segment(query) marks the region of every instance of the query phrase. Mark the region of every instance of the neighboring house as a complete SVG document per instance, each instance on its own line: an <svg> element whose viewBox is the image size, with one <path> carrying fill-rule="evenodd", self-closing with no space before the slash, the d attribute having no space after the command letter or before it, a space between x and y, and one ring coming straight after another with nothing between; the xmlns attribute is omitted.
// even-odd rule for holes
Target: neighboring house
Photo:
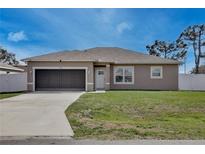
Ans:
<svg viewBox="0 0 205 154"><path fill-rule="evenodd" d="M12 66L13 65L9 65L5 63L1 63L0 61L0 74L12 74L22 72L24 72L24 70L20 68Z"/></svg>
<svg viewBox="0 0 205 154"><path fill-rule="evenodd" d="M27 65L23 64L19 64L17 65L14 66L21 69L25 72L27 72Z"/></svg>
<svg viewBox="0 0 205 154"><path fill-rule="evenodd" d="M9 65L4 63L0 63L0 93L5 92L14 92L23 91L27 91L27 75L26 71L15 66Z"/></svg>
<svg viewBox="0 0 205 154"><path fill-rule="evenodd" d="M57 52L29 58L22 60L27 63L28 86L28 90L32 91L39 90L84 90L88 91L99 90L122 89L131 89L154 90L178 90L178 68L179 62L174 60L165 59L141 53L120 48L104 47L98 47L80 51L78 50Z"/></svg>

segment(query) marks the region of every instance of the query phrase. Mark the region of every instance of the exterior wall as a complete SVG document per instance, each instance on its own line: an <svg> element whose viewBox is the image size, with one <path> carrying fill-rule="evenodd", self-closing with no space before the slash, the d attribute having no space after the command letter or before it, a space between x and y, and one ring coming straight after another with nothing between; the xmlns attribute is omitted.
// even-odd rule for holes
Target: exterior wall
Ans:
<svg viewBox="0 0 205 154"><path fill-rule="evenodd" d="M110 77L111 84L110 85L110 89L130 89L149 90L178 90L178 65L125 65L128 66L134 66L134 84L114 84L114 80L113 67L116 66L123 66L121 65L111 65L110 74L111 74ZM161 79L151 79L150 74L150 72L151 66L162 66L163 68L163 78Z"/></svg>
<svg viewBox="0 0 205 154"><path fill-rule="evenodd" d="M34 79L33 78L33 68L38 67L53 67L61 69L61 68L72 67L72 68L77 67L75 68L82 67L86 67L87 69L87 91L92 91L93 89L94 83L93 74L94 72L93 67L93 63L91 62L35 62L31 61L33 62L28 62L28 68L27 75L28 73L28 78L27 83L28 81L28 86L27 86L29 91L33 91L33 87L35 83L33 83Z"/></svg>
<svg viewBox="0 0 205 154"><path fill-rule="evenodd" d="M0 74L0 92L11 92L22 91L26 91L27 89L27 74L25 73L16 73L14 74Z"/></svg>
<svg viewBox="0 0 205 154"><path fill-rule="evenodd" d="M205 88L205 74L179 74L179 89L182 90L203 90L204 92Z"/></svg>
<svg viewBox="0 0 205 154"><path fill-rule="evenodd" d="M113 70L113 66L123 66L121 65L114 65L106 64L105 71L105 88L106 90L113 89L124 89L155 90L178 90L178 65L123 65L126 66L134 66L134 84L127 84L129 85L121 84L114 84ZM87 69L87 91L92 91L94 90L95 78L95 74L94 67L92 62L28 62L28 76L27 81L28 79L28 84L27 86L29 91L33 91L33 68L36 67L51 67L60 68L58 69L65 67L86 67ZM150 74L150 72L151 66L162 66L163 68L163 78L161 79L151 79Z"/></svg>
<svg viewBox="0 0 205 154"><path fill-rule="evenodd" d="M107 64L105 70L105 90L110 90L110 66L111 65Z"/></svg>

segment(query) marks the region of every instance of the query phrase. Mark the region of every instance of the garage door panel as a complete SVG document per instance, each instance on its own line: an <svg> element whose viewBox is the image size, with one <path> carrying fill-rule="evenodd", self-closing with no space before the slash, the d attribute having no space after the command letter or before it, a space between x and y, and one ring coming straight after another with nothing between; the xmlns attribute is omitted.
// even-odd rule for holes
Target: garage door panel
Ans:
<svg viewBox="0 0 205 154"><path fill-rule="evenodd" d="M61 76L61 84L62 88L70 88L68 87L75 88L84 88L85 86L85 71L83 70L70 70L68 71L64 70L60 73L62 73Z"/></svg>
<svg viewBox="0 0 205 154"><path fill-rule="evenodd" d="M59 72L60 74L60 72L56 70L54 71L48 71L48 75L44 75L48 77L47 80L48 80L48 84L45 86L48 86L48 88L59 88L60 80Z"/></svg>
<svg viewBox="0 0 205 154"><path fill-rule="evenodd" d="M54 71L44 70L37 70L36 75L36 88L58 88L59 86L60 79L59 75L59 71L53 70Z"/></svg>
<svg viewBox="0 0 205 154"><path fill-rule="evenodd" d="M69 89L84 90L85 88L85 70L36 70L35 74L36 86L36 90L60 90Z"/></svg>
<svg viewBox="0 0 205 154"><path fill-rule="evenodd" d="M39 71L36 71L36 78L35 76L36 87L40 88L45 87L48 83L48 76L45 76L43 72Z"/></svg>

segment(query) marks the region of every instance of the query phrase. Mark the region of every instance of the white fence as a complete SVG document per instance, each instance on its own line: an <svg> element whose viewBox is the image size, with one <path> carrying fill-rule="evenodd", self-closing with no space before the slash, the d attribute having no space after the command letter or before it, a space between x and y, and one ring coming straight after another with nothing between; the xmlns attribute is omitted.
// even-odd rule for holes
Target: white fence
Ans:
<svg viewBox="0 0 205 154"><path fill-rule="evenodd" d="M205 74L179 74L179 89L182 90L205 90Z"/></svg>
<svg viewBox="0 0 205 154"><path fill-rule="evenodd" d="M0 92L9 92L22 91L26 91L27 89L27 74L25 73L19 73L17 74L0 74ZM179 90L205 90L205 74L179 74Z"/></svg>
<svg viewBox="0 0 205 154"><path fill-rule="evenodd" d="M27 74L25 73L19 73L17 74L0 74L0 92L9 92L22 91L26 91L27 89Z"/></svg>

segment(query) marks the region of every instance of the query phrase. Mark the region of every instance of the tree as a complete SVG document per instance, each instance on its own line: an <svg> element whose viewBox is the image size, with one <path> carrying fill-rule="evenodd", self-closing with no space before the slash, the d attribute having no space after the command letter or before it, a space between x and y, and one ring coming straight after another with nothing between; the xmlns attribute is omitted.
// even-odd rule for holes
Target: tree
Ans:
<svg viewBox="0 0 205 154"><path fill-rule="evenodd" d="M200 65L198 69L198 73L201 74L205 74L205 65ZM195 74L196 70L196 68L193 68L190 72L191 74Z"/></svg>
<svg viewBox="0 0 205 154"><path fill-rule="evenodd" d="M11 53L10 53L5 49L1 47L0 48L0 62L6 63L10 65L15 65L19 63L16 59L15 56L15 54Z"/></svg>
<svg viewBox="0 0 205 154"><path fill-rule="evenodd" d="M158 56L164 58L178 60L182 60L185 56L187 52L185 47L186 45L182 43L184 42L175 43L177 42L169 43L164 41L156 40L152 45L148 45L146 46L147 50L151 56L152 55Z"/></svg>
<svg viewBox="0 0 205 154"><path fill-rule="evenodd" d="M183 42L183 44L187 44L186 45L189 49L192 48L194 53L195 61L195 73L198 74L199 72L200 59L204 56L203 53L203 47L205 47L205 24L201 24L203 25L196 25L190 26L187 28L182 32L177 40L177 42Z"/></svg>

